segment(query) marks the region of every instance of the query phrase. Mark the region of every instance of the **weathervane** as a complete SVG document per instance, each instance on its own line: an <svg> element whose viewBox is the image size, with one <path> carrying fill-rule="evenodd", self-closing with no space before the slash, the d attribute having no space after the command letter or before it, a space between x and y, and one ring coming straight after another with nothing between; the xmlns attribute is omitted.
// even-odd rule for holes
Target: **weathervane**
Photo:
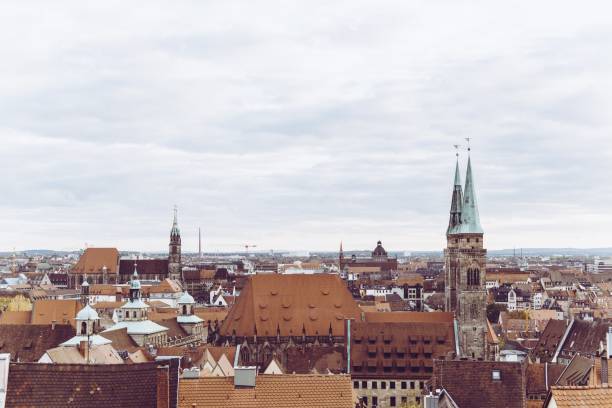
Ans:
<svg viewBox="0 0 612 408"><path fill-rule="evenodd" d="M464 139L467 141L468 147L468 152L471 151L470 142L470 140L473 138L467 137Z"/></svg>
<svg viewBox="0 0 612 408"><path fill-rule="evenodd" d="M455 144L453 145L456 150L456 156L458 159L459 153L459 147L461 147L461 145L457 144Z"/></svg>

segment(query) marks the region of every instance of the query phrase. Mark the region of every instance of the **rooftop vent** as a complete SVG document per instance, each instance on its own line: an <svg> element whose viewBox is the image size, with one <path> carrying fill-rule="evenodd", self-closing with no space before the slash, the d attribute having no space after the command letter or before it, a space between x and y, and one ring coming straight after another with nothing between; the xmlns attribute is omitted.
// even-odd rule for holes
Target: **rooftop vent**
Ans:
<svg viewBox="0 0 612 408"><path fill-rule="evenodd" d="M234 368L234 385L236 388L243 387L241 388L250 387L255 387L257 371L255 366L240 366Z"/></svg>

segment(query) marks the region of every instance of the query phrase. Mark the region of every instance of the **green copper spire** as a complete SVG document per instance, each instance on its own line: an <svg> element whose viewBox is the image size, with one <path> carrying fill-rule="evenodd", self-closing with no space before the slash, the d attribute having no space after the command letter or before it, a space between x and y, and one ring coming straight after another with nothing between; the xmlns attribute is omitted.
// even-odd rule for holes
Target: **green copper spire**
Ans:
<svg viewBox="0 0 612 408"><path fill-rule="evenodd" d="M471 159L468 155L468 160L465 185L462 218L462 224L460 230L461 233L468 233L483 234L484 232L480 223L479 214L476 197L474 190L474 183L471 165Z"/></svg>
<svg viewBox="0 0 612 408"><path fill-rule="evenodd" d="M453 189L449 223L447 230L447 235L457 233L462 221L462 213L463 197L461 181L458 160L458 156L457 158L454 182L454 187Z"/></svg>

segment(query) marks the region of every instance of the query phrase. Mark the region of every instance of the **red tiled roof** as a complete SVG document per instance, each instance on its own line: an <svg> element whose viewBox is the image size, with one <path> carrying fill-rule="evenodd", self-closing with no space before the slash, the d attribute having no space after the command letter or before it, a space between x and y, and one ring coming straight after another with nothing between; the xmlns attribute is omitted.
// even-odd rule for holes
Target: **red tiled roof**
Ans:
<svg viewBox="0 0 612 408"><path fill-rule="evenodd" d="M349 375L258 375L256 379L256 386L247 388L234 388L233 377L225 378L208 377L204 378L183 380L179 384L179 408L203 407L210 408L293 408L315 407L320 408L354 408L351 379Z"/></svg>
<svg viewBox="0 0 612 408"><path fill-rule="evenodd" d="M93 274L102 273L102 268L106 265L108 274L116 274L119 261L119 251L115 248L87 248L81 256L76 264L72 269L72 273L83 274Z"/></svg>
<svg viewBox="0 0 612 408"><path fill-rule="evenodd" d="M222 336L230 337L234 332L238 336L253 336L256 329L259 336L275 336L278 330L281 336L301 335L304 329L306 336L328 335L330 327L334 336L341 336L344 332L344 319L349 318L359 318L360 311L343 281L336 275L319 274L315 275L255 275L250 279L231 309L220 330Z"/></svg>

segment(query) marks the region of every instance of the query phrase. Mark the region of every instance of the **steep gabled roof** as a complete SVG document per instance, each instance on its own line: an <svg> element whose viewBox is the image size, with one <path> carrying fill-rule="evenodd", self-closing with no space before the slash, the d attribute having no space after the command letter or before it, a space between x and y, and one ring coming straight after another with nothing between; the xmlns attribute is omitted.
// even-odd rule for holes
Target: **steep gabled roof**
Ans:
<svg viewBox="0 0 612 408"><path fill-rule="evenodd" d="M72 268L72 272L79 274L92 273L90 274L98 273L102 273L102 268L106 265L108 274L116 274L119 261L119 251L115 248L87 248L80 257L76 265Z"/></svg>
<svg viewBox="0 0 612 408"><path fill-rule="evenodd" d="M344 335L344 319L349 318L359 318L360 311L343 281L336 275L319 274L311 275L272 275L256 275L251 277L221 326L220 332L222 336L252 336L256 333L260 336L276 336L278 331L281 336L301 336L304 331L307 336L328 336L330 327L334 336Z"/></svg>

